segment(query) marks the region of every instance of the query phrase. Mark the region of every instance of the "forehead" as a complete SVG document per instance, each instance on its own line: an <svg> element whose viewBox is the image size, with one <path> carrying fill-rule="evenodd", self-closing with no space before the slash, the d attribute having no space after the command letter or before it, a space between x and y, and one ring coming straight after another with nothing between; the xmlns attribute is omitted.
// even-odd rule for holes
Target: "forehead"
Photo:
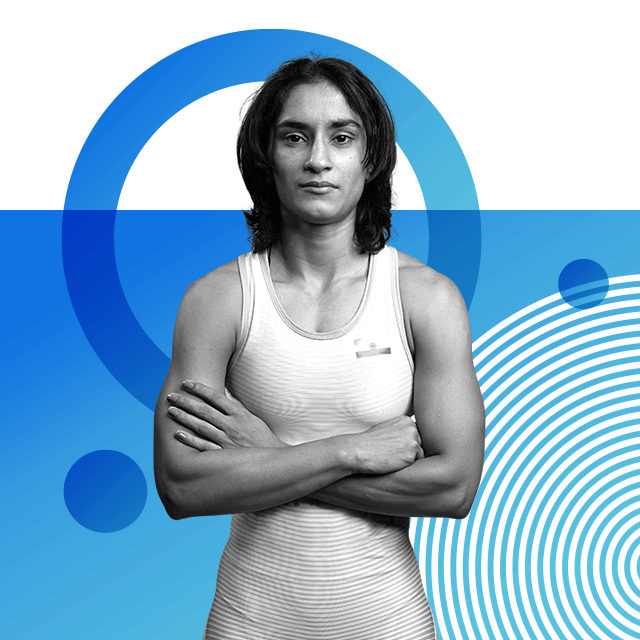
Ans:
<svg viewBox="0 0 640 640"><path fill-rule="evenodd" d="M334 84L324 81L311 84L302 84L293 88L285 99L275 123L277 125L286 120L304 121L309 123L353 120L362 126L362 121L359 115L350 108L342 92Z"/></svg>

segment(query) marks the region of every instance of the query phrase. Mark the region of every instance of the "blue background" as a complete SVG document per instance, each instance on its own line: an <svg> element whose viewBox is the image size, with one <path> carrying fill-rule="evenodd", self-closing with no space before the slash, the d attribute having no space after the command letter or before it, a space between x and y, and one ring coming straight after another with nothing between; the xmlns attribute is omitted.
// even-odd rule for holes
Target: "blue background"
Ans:
<svg viewBox="0 0 640 640"><path fill-rule="evenodd" d="M3 358L0 364L6 393L1 470L6 525L2 529L3 614L0 618L0 636L8 638L199 638L214 592L217 566L228 532L229 518L221 517L171 521L164 511L153 486L152 457L152 413L121 387L105 368L87 342L71 307L61 263L61 211L6 211L1 214L6 239L2 255L5 294L2 321ZM548 211L482 211L482 255L478 284L470 314L474 339L512 313L541 298L556 293L559 274L566 264L581 257L598 261L611 277L640 272L637 239L640 235L640 212ZM239 251L229 238L246 238L240 212L136 212L118 212L115 243L118 269L127 300L145 330L168 356L173 325L182 293L193 279L235 256ZM128 455L143 469L149 492L143 513L132 525L116 533L102 534L85 529L71 517L64 503L63 488L66 475L77 458L98 449L114 449ZM428 236L425 212L395 212L393 245L425 260Z"/></svg>
<svg viewBox="0 0 640 640"><path fill-rule="evenodd" d="M0 618L0 635L12 638L183 638L200 636L213 595L218 562L229 530L229 517L203 518L174 522L165 514L152 483L152 411L128 393L106 368L87 341L71 305L62 264L62 211L3 211L5 240L2 256L6 292L2 331L2 379L7 392L0 473L9 523L2 531L3 614ZM559 275L568 263L585 258L602 264L609 277L640 273L637 240L640 235L640 212L610 211L482 211L482 240L479 276L470 313L474 338L529 304L557 292ZM180 298L190 282L248 249L242 216L239 211L119 211L116 219L114 248L118 274L127 301L141 327L166 356L170 355L171 334ZM174 56L143 74L144 82L121 93L135 107L152 97L153 115L139 108L138 120L121 129L108 127L109 117L94 129L82 152L103 159L103 165L87 163L74 175L68 209L115 209L122 182L142 145L166 119L183 106L214 89L206 83L198 83L197 69L184 78ZM119 450L138 464L146 479L148 497L140 518L116 533L97 533L78 524L65 507L64 482L76 461L96 450ZM387 85L387 90L399 104L392 105L399 122L398 141L415 168L429 209L477 208L474 189L456 191L456 176L441 169L450 161L468 172L456 144L442 144L444 154L424 158L425 140L441 143L448 130L445 122L403 138L402 123L425 115L414 110L419 91ZM465 216L455 211L439 219L459 232L452 244L431 243L426 212L395 212L393 245L425 262L444 261L457 276L451 250L467 232ZM359 64L374 77L379 72L392 83L396 78L382 62L361 51ZM241 58L240 49L230 49L209 72L214 79ZM171 74L191 90L187 96L162 89L163 72ZM274 64L262 57L263 75L226 76L220 86L260 79ZM317 41L334 43L323 53L353 52L346 44L319 36ZM87 295L100 297L100 289L87 277ZM124 113L113 106L107 111L117 123ZM289 54L271 45L271 54L281 60ZM429 103L431 125L440 117ZM441 632L451 620L439 618ZM203 42L191 51L202 55ZM300 41L309 50L306 35ZM127 374L136 378L135 366ZM447 611L451 618L461 612Z"/></svg>

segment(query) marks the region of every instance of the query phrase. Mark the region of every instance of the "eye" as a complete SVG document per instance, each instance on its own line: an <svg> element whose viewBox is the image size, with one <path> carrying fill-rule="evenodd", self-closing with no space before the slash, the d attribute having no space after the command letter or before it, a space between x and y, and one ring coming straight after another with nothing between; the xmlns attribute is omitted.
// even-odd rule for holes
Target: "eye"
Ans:
<svg viewBox="0 0 640 640"><path fill-rule="evenodd" d="M286 135L285 138L284 138L286 142L294 144L298 144L304 141L304 138L298 134L293 133Z"/></svg>
<svg viewBox="0 0 640 640"><path fill-rule="evenodd" d="M344 134L340 134L336 136L335 136L334 140L340 145L345 145L349 143L352 139L350 136Z"/></svg>

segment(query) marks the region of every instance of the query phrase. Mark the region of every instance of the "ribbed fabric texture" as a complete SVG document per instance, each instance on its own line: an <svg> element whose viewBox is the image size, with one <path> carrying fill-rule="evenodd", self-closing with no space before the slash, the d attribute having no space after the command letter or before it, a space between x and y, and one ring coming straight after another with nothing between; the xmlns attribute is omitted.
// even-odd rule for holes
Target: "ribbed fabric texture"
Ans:
<svg viewBox="0 0 640 640"><path fill-rule="evenodd" d="M219 566L216 594L205 631L205 640L428 640L436 638L434 621L419 576L417 562L408 538L409 518L381 516L328 505L312 499L302 500L258 512L233 515L230 536ZM266 253L241 256L238 260L243 290L243 309L240 345L230 364L226 387L251 411L262 418L285 443L296 444L339 434L359 432L387 419L412 412L413 366L406 339L399 294L397 252L388 246L371 257L363 299L353 319L341 329L327 333L313 333L296 326L285 313L273 287Z"/></svg>

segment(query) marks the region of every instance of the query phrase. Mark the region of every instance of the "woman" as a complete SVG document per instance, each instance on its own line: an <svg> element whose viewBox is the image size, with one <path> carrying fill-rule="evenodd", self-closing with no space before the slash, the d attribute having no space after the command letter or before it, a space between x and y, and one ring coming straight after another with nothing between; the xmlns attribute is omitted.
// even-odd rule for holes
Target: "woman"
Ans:
<svg viewBox="0 0 640 640"><path fill-rule="evenodd" d="M466 517L480 480L484 438L483 406L471 360L470 336L465 306L455 286L445 277L386 245L390 230L391 177L395 162L394 126L388 107L372 83L352 64L333 58L305 58L286 62L258 91L243 121L238 140L238 162L255 207L246 214L253 238L253 252L217 269L191 285L182 302L176 323L172 363L156 408L155 448L156 482L165 507L172 518L233 513L231 533L220 564L216 593L205 633L207 639L409 640L435 638L435 627L408 537L409 516Z"/></svg>

